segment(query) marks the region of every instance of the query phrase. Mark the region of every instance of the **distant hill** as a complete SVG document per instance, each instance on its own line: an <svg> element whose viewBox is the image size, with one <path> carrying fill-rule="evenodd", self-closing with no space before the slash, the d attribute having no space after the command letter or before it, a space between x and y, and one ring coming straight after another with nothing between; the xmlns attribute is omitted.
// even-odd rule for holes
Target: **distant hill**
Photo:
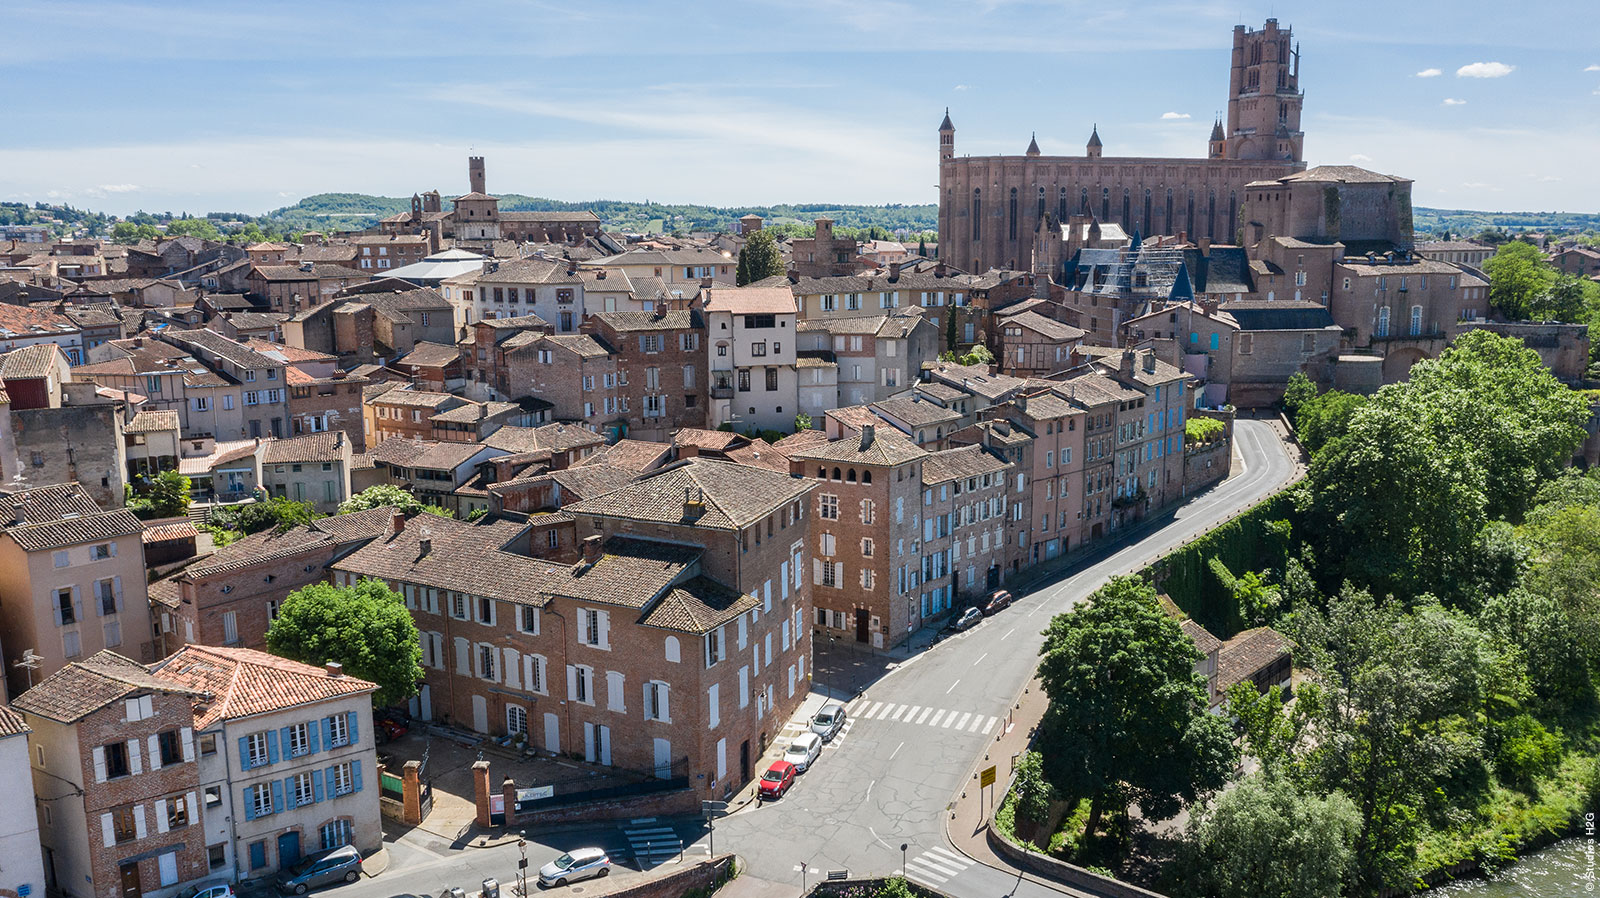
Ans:
<svg viewBox="0 0 1600 898"><path fill-rule="evenodd" d="M1487 212L1467 210L1452 210L1417 207L1414 211L1414 231L1419 234L1427 233L1436 234L1447 232L1455 236L1469 237L1487 230L1512 231L1570 231L1579 232L1600 230L1600 214L1587 213L1535 212Z"/></svg>
<svg viewBox="0 0 1600 898"><path fill-rule="evenodd" d="M512 194L499 196L502 211L592 211L601 218L608 230L651 233L698 230L727 231L742 215L758 214L770 224L810 224L819 217L831 218L839 228L881 228L892 231L903 228L914 233L937 229L937 205L909 205L789 204L770 206L718 207L689 204L669 204L604 200L569 202ZM410 199L357 194L338 193L313 195L262 217L286 230L359 228L410 208Z"/></svg>

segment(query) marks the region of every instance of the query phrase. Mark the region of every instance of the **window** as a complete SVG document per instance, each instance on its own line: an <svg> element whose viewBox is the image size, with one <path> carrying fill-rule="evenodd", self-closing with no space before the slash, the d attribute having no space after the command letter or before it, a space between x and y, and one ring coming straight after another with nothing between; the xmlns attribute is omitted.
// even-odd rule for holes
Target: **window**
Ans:
<svg viewBox="0 0 1600 898"><path fill-rule="evenodd" d="M495 681L497 651L492 645L479 645L479 678Z"/></svg>
<svg viewBox="0 0 1600 898"><path fill-rule="evenodd" d="M467 613L466 598L465 594L457 592L450 593L451 609L451 616L456 619L463 620L467 619Z"/></svg>
<svg viewBox="0 0 1600 898"><path fill-rule="evenodd" d="M538 635L540 631L540 624L539 609L534 606L525 605L519 607L518 620L518 627L519 631L527 634ZM556 531L552 530L550 535L553 548L557 535Z"/></svg>
<svg viewBox="0 0 1600 898"><path fill-rule="evenodd" d="M1253 353L1253 334L1245 333L1240 333L1237 338L1237 352L1242 355L1247 355Z"/></svg>
<svg viewBox="0 0 1600 898"><path fill-rule="evenodd" d="M332 788L334 796L342 796L354 793L354 784L352 766L349 762L339 764L329 768L328 773Z"/></svg>
<svg viewBox="0 0 1600 898"><path fill-rule="evenodd" d="M289 788L290 807L298 807L314 803L315 799L312 777L308 771L290 777Z"/></svg>
<svg viewBox="0 0 1600 898"><path fill-rule="evenodd" d="M265 765L269 762L268 737L266 732L257 732L245 738L245 757L248 769Z"/></svg>
<svg viewBox="0 0 1600 898"><path fill-rule="evenodd" d="M223 615L224 644L234 644L240 641L237 623L237 612L233 611L226 611Z"/></svg>
<svg viewBox="0 0 1600 898"><path fill-rule="evenodd" d="M772 392L778 390L778 371L774 368L769 368L765 370L765 387L767 391Z"/></svg>
<svg viewBox="0 0 1600 898"><path fill-rule="evenodd" d="M1410 329L1409 333L1412 335L1418 335L1422 333L1422 306L1416 305L1411 307L1410 318Z"/></svg>
<svg viewBox="0 0 1600 898"><path fill-rule="evenodd" d="M353 829L351 821L347 819L339 819L323 825L320 829L323 850L328 850L351 844L353 837Z"/></svg>
<svg viewBox="0 0 1600 898"><path fill-rule="evenodd" d="M194 398L192 402L193 410L199 412L209 411L210 398L205 396L199 396Z"/></svg>
<svg viewBox="0 0 1600 898"><path fill-rule="evenodd" d="M270 815L273 811L271 793L268 785L264 783L250 786L246 788L248 799L247 811L251 817L260 817Z"/></svg>
<svg viewBox="0 0 1600 898"><path fill-rule="evenodd" d="M840 585L838 575L842 566L840 563L828 561L819 561L822 575L821 585L827 587L836 588Z"/></svg>
<svg viewBox="0 0 1600 898"><path fill-rule="evenodd" d="M324 728L327 735L327 744L330 749L350 744L349 717L344 714L338 714L325 719Z"/></svg>
<svg viewBox="0 0 1600 898"><path fill-rule="evenodd" d="M833 494L821 494L819 497L819 516L824 519L831 520L837 520L839 515L838 506L838 496Z"/></svg>
<svg viewBox="0 0 1600 898"><path fill-rule="evenodd" d="M299 723L286 728L288 736L286 748L290 757L299 757L309 753L310 749L309 726L305 723Z"/></svg>
<svg viewBox="0 0 1600 898"><path fill-rule="evenodd" d="M183 760L181 742L181 733L177 730L168 730L157 735L158 753L161 766L169 766L179 763Z"/></svg>
<svg viewBox="0 0 1600 898"><path fill-rule="evenodd" d="M668 702L669 688L668 684L657 681L652 681L644 684L644 716L646 720L653 720L671 723L668 711Z"/></svg>
<svg viewBox="0 0 1600 898"><path fill-rule="evenodd" d="M592 704L591 691L592 668L579 665L568 667L571 678L569 693L569 699L581 703Z"/></svg>
<svg viewBox="0 0 1600 898"><path fill-rule="evenodd" d="M579 643L590 646L604 649L609 648L608 639L608 614L603 611L592 609L579 609L580 625Z"/></svg>
<svg viewBox="0 0 1600 898"><path fill-rule="evenodd" d="M771 329L776 327L776 316L772 314L753 314L744 316L744 329Z"/></svg>
<svg viewBox="0 0 1600 898"><path fill-rule="evenodd" d="M104 757L105 779L109 780L127 776L131 774L131 770L129 762L128 745L124 742L114 742L101 747Z"/></svg>
<svg viewBox="0 0 1600 898"><path fill-rule="evenodd" d="M493 625L495 621L495 614L494 601L486 597L479 597L477 605L477 623L488 625Z"/></svg>
<svg viewBox="0 0 1600 898"><path fill-rule="evenodd" d="M208 847L208 865L210 870L215 871L226 865L226 843L220 843ZM207 792L209 803L209 797L212 791L208 789ZM220 801L220 793L217 800Z"/></svg>
<svg viewBox="0 0 1600 898"><path fill-rule="evenodd" d="M59 625L70 625L77 622L77 617L71 587L56 590L55 598L56 612Z"/></svg>
<svg viewBox="0 0 1600 898"><path fill-rule="evenodd" d="M1386 306L1379 308L1375 335L1379 337L1387 337L1389 334L1390 322L1390 308Z"/></svg>
<svg viewBox="0 0 1600 898"><path fill-rule="evenodd" d="M106 560L114 556L115 552L110 544L97 544L91 547L91 560L96 561Z"/></svg>
<svg viewBox="0 0 1600 898"><path fill-rule="evenodd" d="M874 542L872 538L863 538L861 541L861 553L863 557L873 557L874 553Z"/></svg>
<svg viewBox="0 0 1600 898"><path fill-rule="evenodd" d="M215 754L217 747L217 738L215 734L206 734L201 737L200 742L200 753L203 755L210 755Z"/></svg>
<svg viewBox="0 0 1600 898"><path fill-rule="evenodd" d="M861 503L861 519L864 524L873 524L875 516L875 504L873 500L869 499L864 499Z"/></svg>
<svg viewBox="0 0 1600 898"><path fill-rule="evenodd" d="M138 839L137 825L135 819L134 806L129 805L112 809L109 815L111 819L113 837L116 844L120 844Z"/></svg>
<svg viewBox="0 0 1600 898"><path fill-rule="evenodd" d="M722 660L722 632L720 628L708 632L705 637L706 662L708 667L712 666Z"/></svg>
<svg viewBox="0 0 1600 898"><path fill-rule="evenodd" d="M751 384L750 373L748 369L742 369L738 371L738 390L741 392L749 392L751 389Z"/></svg>

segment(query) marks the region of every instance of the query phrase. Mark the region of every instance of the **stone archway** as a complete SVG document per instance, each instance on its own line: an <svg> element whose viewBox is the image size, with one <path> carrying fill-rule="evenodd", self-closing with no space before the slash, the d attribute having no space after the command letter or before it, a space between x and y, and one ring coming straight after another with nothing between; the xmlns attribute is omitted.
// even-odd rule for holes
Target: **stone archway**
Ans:
<svg viewBox="0 0 1600 898"><path fill-rule="evenodd" d="M1418 362L1429 358L1428 353L1419 348L1411 347L1392 348L1385 354L1383 364L1383 383L1388 384L1402 382L1408 379L1410 368Z"/></svg>

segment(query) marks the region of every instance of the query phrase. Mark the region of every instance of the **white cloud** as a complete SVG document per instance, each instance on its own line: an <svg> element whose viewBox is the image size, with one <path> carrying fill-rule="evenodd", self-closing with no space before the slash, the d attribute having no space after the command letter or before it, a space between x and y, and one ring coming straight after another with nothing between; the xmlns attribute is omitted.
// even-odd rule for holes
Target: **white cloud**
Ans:
<svg viewBox="0 0 1600 898"><path fill-rule="evenodd" d="M133 192L139 190L139 185L126 183L121 184L107 184L99 185L98 189L107 193L124 193Z"/></svg>
<svg viewBox="0 0 1600 898"><path fill-rule="evenodd" d="M1557 182L1562 180L1561 176L1547 175L1537 179L1541 182Z"/></svg>
<svg viewBox="0 0 1600 898"><path fill-rule="evenodd" d="M970 89L968 85L963 84L959 84L952 88L956 91L966 91Z"/></svg>
<svg viewBox="0 0 1600 898"><path fill-rule="evenodd" d="M1372 157L1361 153L1356 153L1349 157L1351 162L1358 162L1369 163L1373 161Z"/></svg>
<svg viewBox="0 0 1600 898"><path fill-rule="evenodd" d="M1181 113L1169 111L1161 115L1161 120L1186 120L1191 118L1191 115L1187 113Z"/></svg>
<svg viewBox="0 0 1600 898"><path fill-rule="evenodd" d="M1586 72L1600 72L1600 64L1591 64L1582 71Z"/></svg>
<svg viewBox="0 0 1600 898"><path fill-rule="evenodd" d="M1480 79L1505 77L1514 71L1514 66L1495 61L1493 62L1477 62L1462 66L1456 71L1456 77L1482 78Z"/></svg>
<svg viewBox="0 0 1600 898"><path fill-rule="evenodd" d="M1465 99L1453 98L1445 98L1443 101L1443 105L1448 106L1454 106L1465 105L1467 101Z"/></svg>
<svg viewBox="0 0 1600 898"><path fill-rule="evenodd" d="M1417 72L1415 77L1422 78L1430 78L1442 75L1442 70L1438 68L1427 68Z"/></svg>

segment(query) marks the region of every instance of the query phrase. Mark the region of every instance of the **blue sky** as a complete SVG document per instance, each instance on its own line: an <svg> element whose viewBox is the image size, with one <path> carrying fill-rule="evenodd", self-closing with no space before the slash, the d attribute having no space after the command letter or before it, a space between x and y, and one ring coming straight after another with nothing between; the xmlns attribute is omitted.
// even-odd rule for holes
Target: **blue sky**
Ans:
<svg viewBox="0 0 1600 898"><path fill-rule="evenodd" d="M1231 26L1276 16L1302 44L1307 158L1314 164L1356 164L1414 179L1416 204L1474 209L1600 211L1600 3L1407 2L1389 3L1098 2L751 0L728 3L533 2L411 3L46 2L10 0L1 12L9 33L0 62L8 112L0 144L0 199L67 201L116 213L147 210L264 212L312 193L338 191L402 195L435 187L447 196L466 191L465 156L487 155L489 190L579 200L599 198L720 204L934 202L938 123L950 106L959 154L1020 153L1034 130L1045 153L1078 153L1096 122L1109 155L1198 155L1226 96Z"/></svg>

